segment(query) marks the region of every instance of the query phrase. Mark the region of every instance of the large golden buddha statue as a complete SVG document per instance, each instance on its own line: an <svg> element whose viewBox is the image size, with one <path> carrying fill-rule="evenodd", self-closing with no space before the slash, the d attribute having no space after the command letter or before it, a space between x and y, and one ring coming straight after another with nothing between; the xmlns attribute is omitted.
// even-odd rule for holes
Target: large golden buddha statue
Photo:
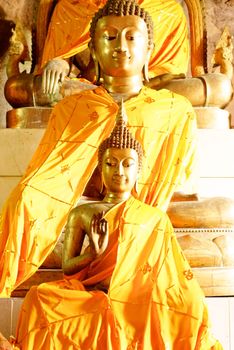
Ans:
<svg viewBox="0 0 234 350"><path fill-rule="evenodd" d="M14 189L3 207L0 223L0 296L9 296L14 289L34 274L55 247L69 212L81 197L97 165L97 147L111 133L118 108L117 102L122 98L125 102L125 106L129 118L128 125L131 131L141 142L144 152L144 167L139 179L137 192L140 200L165 211L175 190L190 177L193 172L195 149L196 118L192 106L186 98L164 89L159 91L144 86L142 70L147 77L147 64L153 44L152 20L148 14L131 0L116 2L116 11L111 1L94 17L91 28L91 51L103 81L101 85L65 98L54 106L47 128L39 146L32 159L24 176L18 186Z"/></svg>
<svg viewBox="0 0 234 350"><path fill-rule="evenodd" d="M70 212L66 226L63 265L65 279L32 287L26 296L21 309L16 336L13 347L16 350L41 349L46 350L72 348L101 350L120 349L140 349L144 350L169 348L174 350L193 349L221 350L222 346L212 335L203 294L178 244L168 217L164 212L140 201L133 196L142 166L143 149L140 144L131 134L126 126L125 112L120 108L112 134L100 144L98 152L98 162L106 192L102 201L89 202L76 207ZM146 24L139 16L127 15L127 26L123 18L112 15L106 15L97 20L95 33L99 36L103 32L113 35L113 30L126 35L127 28L139 35L147 32ZM7 347L0 346L0 350L7 350ZM87 237L88 246L84 243ZM96 47L97 53L102 53Z"/></svg>
<svg viewBox="0 0 234 350"><path fill-rule="evenodd" d="M84 77L90 81L95 82L94 64L88 48L89 35L88 31L90 20L97 9L103 5L105 1L96 2L90 0L88 5L80 0L77 4L70 0L60 0L54 9L42 56L38 48L37 66L32 74L21 74L16 68L16 61L21 61L25 50L22 49L22 58L20 52L11 54L7 69L9 78L5 87L5 94L8 101L15 108L26 106L41 106L52 106L67 95L75 93L88 87L82 80L74 81L73 76ZM186 96L195 107L202 106L225 107L231 99L232 93L231 79L232 73L232 65L229 65L229 69L221 70L222 74L208 74L202 64L203 57L198 58L198 54L202 49L196 47L192 55L197 60L196 67L192 67L193 78L179 79L187 74L189 55L187 24L185 16L180 5L173 0L168 0L163 2L144 0L139 3L152 15L156 34L149 62L149 79L148 86L158 89L165 88ZM12 116L12 121L9 120L9 126L27 125L27 110L22 111L18 110ZM44 19L49 17L41 10L38 27L47 26ZM197 41L202 47L202 42L200 37L195 40L193 33L199 30L193 27L191 38L197 47ZM51 10L52 2L48 5L41 2L41 7ZM228 59L216 59L217 64L221 64ZM199 13L195 13L191 17L199 17ZM212 113L217 114L218 109L213 109ZM193 23L193 25L199 26L203 23ZM17 122L17 113L19 113L19 119ZM41 120L43 126L45 121ZM201 55L206 55L202 51ZM20 121L21 116L24 120Z"/></svg>

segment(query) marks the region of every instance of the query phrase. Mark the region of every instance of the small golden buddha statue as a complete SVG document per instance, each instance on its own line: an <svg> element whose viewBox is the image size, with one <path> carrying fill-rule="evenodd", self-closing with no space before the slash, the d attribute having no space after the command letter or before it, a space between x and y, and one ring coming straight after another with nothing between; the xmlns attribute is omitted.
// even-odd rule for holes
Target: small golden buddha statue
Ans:
<svg viewBox="0 0 234 350"><path fill-rule="evenodd" d="M116 118L116 124L110 136L101 143L98 155L100 173L102 174L102 181L105 188L105 195L102 201L89 201L74 208L69 215L66 226L63 256L63 270L66 275L74 274L82 269L95 259L102 255L107 247L109 238L108 229L108 224L104 217L106 213L114 206L129 199L135 187L142 164L143 151L139 142L133 138L126 125L126 114L123 108L123 102ZM108 288L109 278L102 283L98 284L98 288ZM81 249L85 241L85 236L87 236L89 241L89 249Z"/></svg>

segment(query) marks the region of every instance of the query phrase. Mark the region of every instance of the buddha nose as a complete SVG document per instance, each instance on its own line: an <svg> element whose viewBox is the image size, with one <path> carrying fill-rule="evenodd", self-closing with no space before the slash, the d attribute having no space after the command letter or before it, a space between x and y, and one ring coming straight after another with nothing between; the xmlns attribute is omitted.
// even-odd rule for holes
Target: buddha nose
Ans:
<svg viewBox="0 0 234 350"><path fill-rule="evenodd" d="M116 171L117 175L122 176L124 175L124 169L122 164L120 164L122 163L118 164Z"/></svg>
<svg viewBox="0 0 234 350"><path fill-rule="evenodd" d="M127 50L127 45L126 41L125 34L126 33L122 32L118 34L117 38L117 42L115 50L117 52L126 52Z"/></svg>

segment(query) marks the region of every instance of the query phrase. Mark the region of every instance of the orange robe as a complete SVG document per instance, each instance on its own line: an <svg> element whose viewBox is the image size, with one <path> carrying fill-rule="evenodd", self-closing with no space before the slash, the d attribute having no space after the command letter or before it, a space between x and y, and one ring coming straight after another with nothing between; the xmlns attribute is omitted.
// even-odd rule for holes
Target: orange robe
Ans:
<svg viewBox="0 0 234 350"><path fill-rule="evenodd" d="M30 290L23 304L19 318L16 341L21 350L37 349L50 350L76 349L89 350L120 350L131 349L148 350L152 349L195 350L222 349L221 345L213 338L210 331L206 306L204 302L204 296L178 244L170 222L166 214L158 209L147 205L132 197L126 202L120 204L113 208L105 215L110 227L110 242L105 253L73 277L67 280L43 284ZM89 287L100 282L111 275L110 287L106 294L99 290L94 290Z"/></svg>
<svg viewBox="0 0 234 350"><path fill-rule="evenodd" d="M81 195L97 164L97 149L99 145L110 133L114 125L118 107L112 98L102 87L93 90L87 91L66 98L56 105L50 118L47 129L41 142L30 163L25 175L19 184L13 191L4 206L0 220L0 297L7 297L20 284L31 276L40 266L53 249L64 225L69 211L77 202ZM125 102L131 132L142 144L144 151L143 171L139 180L139 198L149 204L166 210L171 197L177 186L184 182L192 174L195 149L196 118L191 105L185 98L166 90L157 91L144 87L138 96L132 98Z"/></svg>
<svg viewBox="0 0 234 350"><path fill-rule="evenodd" d="M149 65L150 77L169 72L174 74L187 73L189 56L187 22L182 7L174 0L139 0L139 5L151 14L154 24L154 39L155 45ZM57 57L67 58L74 56L87 48L89 38L89 31L90 21L99 8L104 6L106 0L59 0L54 10L48 31L41 64L42 68L50 59Z"/></svg>

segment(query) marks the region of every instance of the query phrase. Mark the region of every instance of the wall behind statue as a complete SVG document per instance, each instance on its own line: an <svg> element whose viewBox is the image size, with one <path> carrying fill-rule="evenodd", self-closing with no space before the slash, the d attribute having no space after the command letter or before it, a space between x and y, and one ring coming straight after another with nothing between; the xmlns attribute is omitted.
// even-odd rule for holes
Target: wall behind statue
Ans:
<svg viewBox="0 0 234 350"><path fill-rule="evenodd" d="M34 22L37 8L40 0L0 0L0 37L2 42L0 44L0 128L5 128L6 124L6 111L12 108L5 99L4 94L4 85L7 78L6 75L6 64L8 56L9 36L11 28L18 20L24 29L29 49L31 48L31 29ZM228 26L233 37L234 35L234 23L233 19L234 5L234 0L205 0L205 11L207 27L208 41L208 66L209 64L217 42L218 41L225 26ZM232 116L232 124L234 128L234 101L233 99L227 108L230 112ZM21 70L30 69L30 61L25 66L21 67ZM5 33L7 29L9 33Z"/></svg>
<svg viewBox="0 0 234 350"><path fill-rule="evenodd" d="M215 49L216 44L220 37L225 26L228 26L234 45L234 23L233 19L234 7L234 0L205 0L205 14L207 31L208 43L208 49L207 53L208 59L208 68L212 60L211 59L212 55ZM234 129L234 97L229 104L226 109L231 113L232 119L231 124ZM232 81L234 87L234 77ZM234 50L233 55L234 57ZM233 64L234 66L234 59Z"/></svg>
<svg viewBox="0 0 234 350"><path fill-rule="evenodd" d="M35 16L36 10L38 6L39 0L0 0L0 36L1 40L0 47L0 128L4 128L6 124L6 111L12 108L5 99L4 94L4 85L7 78L6 73L6 64L8 56L8 51L9 45L9 41L11 34L11 28L14 28L17 21L19 21L24 29L25 35L30 50L31 47L31 30ZM30 68L30 62L27 62L25 67L21 66L21 70L28 69Z"/></svg>

